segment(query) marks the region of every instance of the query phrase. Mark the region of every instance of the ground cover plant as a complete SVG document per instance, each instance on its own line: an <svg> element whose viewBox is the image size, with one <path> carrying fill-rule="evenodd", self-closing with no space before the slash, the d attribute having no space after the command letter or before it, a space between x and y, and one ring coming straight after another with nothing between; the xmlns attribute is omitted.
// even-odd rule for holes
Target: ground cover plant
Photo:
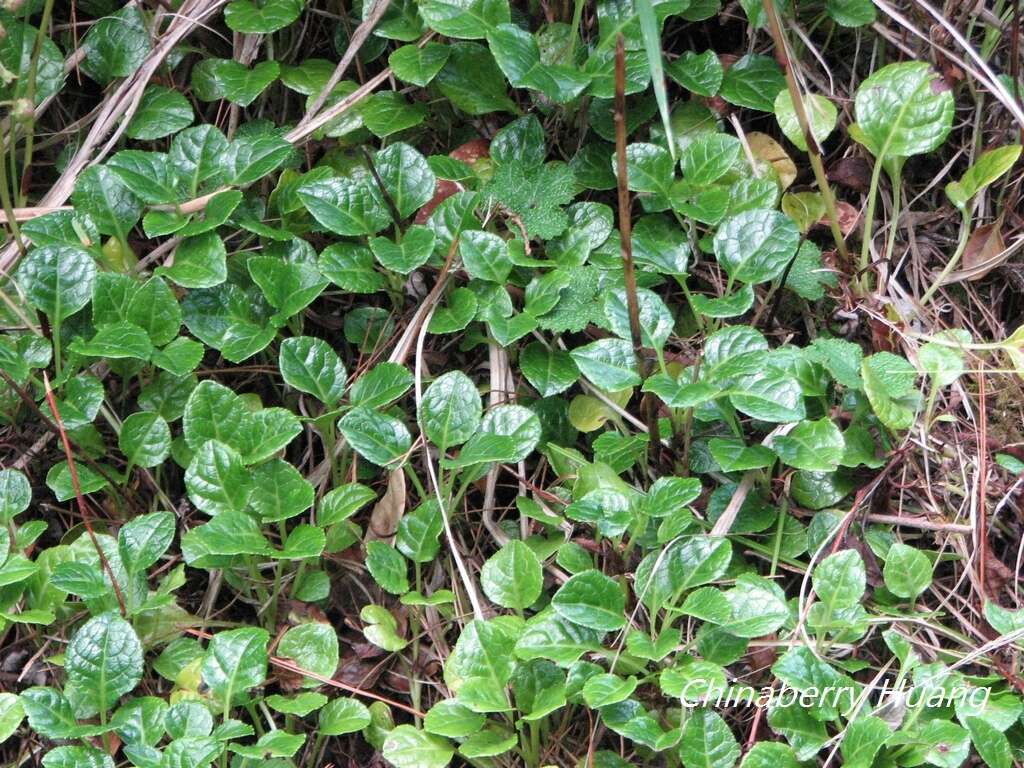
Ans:
<svg viewBox="0 0 1024 768"><path fill-rule="evenodd" d="M1010 768L1024 761L1024 607L1021 602L1024 342L1019 159L1023 129L1019 5L831 0L821 3L697 0L382 0L360 3L290 0L13 0L0 8L0 199L6 236L0 254L0 757L9 766L157 768L539 766L914 766Z"/></svg>

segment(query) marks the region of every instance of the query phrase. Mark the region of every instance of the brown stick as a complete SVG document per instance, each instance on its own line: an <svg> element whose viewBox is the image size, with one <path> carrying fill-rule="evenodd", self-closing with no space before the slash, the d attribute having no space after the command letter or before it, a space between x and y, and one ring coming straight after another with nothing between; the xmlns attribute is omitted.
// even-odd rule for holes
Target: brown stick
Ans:
<svg viewBox="0 0 1024 768"><path fill-rule="evenodd" d="M117 599L122 617L127 617L127 612L123 594L120 586L100 545L92 526L90 514L81 491L76 465L70 443L52 391L48 375L43 371L43 377L47 402L52 413L60 435L68 465L69 471L79 510L85 528L97 552L102 567L110 579Z"/></svg>
<svg viewBox="0 0 1024 768"><path fill-rule="evenodd" d="M988 452L987 437L987 414L985 373L983 369L978 377L979 388L978 455L977 509L977 529L978 563L977 570L978 607L982 606L986 598L986 567L988 543L986 499L987 493Z"/></svg>
<svg viewBox="0 0 1024 768"><path fill-rule="evenodd" d="M640 322L635 267L632 254L631 231L631 199L628 187L628 172L626 158L625 52L623 35L619 34L616 38L614 120L616 144L618 207L621 251L624 265L624 276L631 337L640 375L646 379L648 368L643 353L643 346ZM656 456L661 442L656 413L649 395L643 399L644 419L649 430L651 456Z"/></svg>
<svg viewBox="0 0 1024 768"><path fill-rule="evenodd" d="M772 0L763 0L764 6L775 48L775 57L784 72L790 96L807 148L807 152L817 183L826 206L831 232L844 266L852 266L844 238L840 229L835 199L825 173L822 158L821 149L812 131L800 89L792 69L792 64L778 13Z"/></svg>

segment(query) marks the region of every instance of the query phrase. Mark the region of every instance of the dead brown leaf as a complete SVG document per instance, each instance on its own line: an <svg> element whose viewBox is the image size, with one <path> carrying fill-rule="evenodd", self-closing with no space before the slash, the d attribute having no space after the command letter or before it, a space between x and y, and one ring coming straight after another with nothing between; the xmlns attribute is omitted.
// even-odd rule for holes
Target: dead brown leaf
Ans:
<svg viewBox="0 0 1024 768"><path fill-rule="evenodd" d="M404 514L406 503L406 481L405 474L402 468L389 472L387 489L385 493L373 508L370 518L366 539L370 540L381 539L390 543L397 531L399 522Z"/></svg>
<svg viewBox="0 0 1024 768"><path fill-rule="evenodd" d="M959 271L965 274L962 279L971 280L977 280L983 277L1005 260L1008 253L1001 232L1001 220L977 227L968 239L962 261L963 268Z"/></svg>
<svg viewBox="0 0 1024 768"><path fill-rule="evenodd" d="M795 180L797 176L797 169L795 164L783 147L773 138L765 133L757 132L746 133L746 140L754 158L770 165L776 170L783 190L787 189Z"/></svg>
<svg viewBox="0 0 1024 768"><path fill-rule="evenodd" d="M843 157L828 170L827 178L836 183L860 192L866 192L870 186L871 166L863 157Z"/></svg>
<svg viewBox="0 0 1024 768"><path fill-rule="evenodd" d="M841 234L846 238L855 229L858 223L860 215L860 211L852 205L844 201L837 201L836 206L836 211ZM819 220L818 224L825 227L830 226L829 218L827 214Z"/></svg>

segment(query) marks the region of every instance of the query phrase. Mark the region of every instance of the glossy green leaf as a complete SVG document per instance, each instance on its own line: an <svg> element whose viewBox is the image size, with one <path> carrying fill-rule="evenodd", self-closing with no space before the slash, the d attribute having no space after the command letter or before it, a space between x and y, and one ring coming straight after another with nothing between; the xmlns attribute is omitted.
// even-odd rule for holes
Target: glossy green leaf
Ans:
<svg viewBox="0 0 1024 768"><path fill-rule="evenodd" d="M521 541L513 540L504 546L494 555L485 562L480 575L482 588L489 599L503 607L521 611L531 605L540 597L543 579L541 565L537 557L529 547Z"/></svg>
<svg viewBox="0 0 1024 768"><path fill-rule="evenodd" d="M953 117L953 100L951 92L942 86L941 78L923 60L886 65L861 82L855 97L856 139L870 150L878 161L893 157L906 157L932 151L940 145L951 129Z"/></svg>
<svg viewBox="0 0 1024 768"><path fill-rule="evenodd" d="M127 621L113 613L105 613L89 620L73 636L67 648L65 666L70 684L75 686L88 703L92 711L108 710L120 696L133 690L141 680L143 672L143 648L135 631Z"/></svg>
<svg viewBox="0 0 1024 768"><path fill-rule="evenodd" d="M463 443L471 437L480 426L482 411L480 396L475 385L466 375L459 371L450 371L437 378L424 392L420 409L420 419L425 435L443 451Z"/></svg>

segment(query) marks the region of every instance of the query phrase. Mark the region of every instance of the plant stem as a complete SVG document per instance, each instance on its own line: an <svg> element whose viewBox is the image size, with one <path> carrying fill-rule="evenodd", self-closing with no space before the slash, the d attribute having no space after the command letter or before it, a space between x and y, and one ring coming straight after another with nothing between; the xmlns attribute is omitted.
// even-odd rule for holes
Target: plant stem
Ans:
<svg viewBox="0 0 1024 768"><path fill-rule="evenodd" d="M932 283L920 300L921 306L926 306L929 301L935 293L944 283L949 274L956 268L966 249L971 231L972 217L968 208L962 209L963 219L957 249L939 274Z"/></svg>
<svg viewBox="0 0 1024 768"><path fill-rule="evenodd" d="M874 216L879 182L883 163L881 158L877 158L873 169L868 192L868 201L863 225L862 244L858 270L855 281L863 295L867 289L867 279L866 272L870 263L870 251Z"/></svg>
<svg viewBox="0 0 1024 768"><path fill-rule="evenodd" d="M820 148L811 126L801 92L792 69L792 64L779 16L773 0L762 0L775 48L776 59L782 68L785 75L787 86L797 119L804 137L808 155L814 175L825 205L834 242L844 264L849 264L849 255L844 238L840 229L835 199L825 173Z"/></svg>

